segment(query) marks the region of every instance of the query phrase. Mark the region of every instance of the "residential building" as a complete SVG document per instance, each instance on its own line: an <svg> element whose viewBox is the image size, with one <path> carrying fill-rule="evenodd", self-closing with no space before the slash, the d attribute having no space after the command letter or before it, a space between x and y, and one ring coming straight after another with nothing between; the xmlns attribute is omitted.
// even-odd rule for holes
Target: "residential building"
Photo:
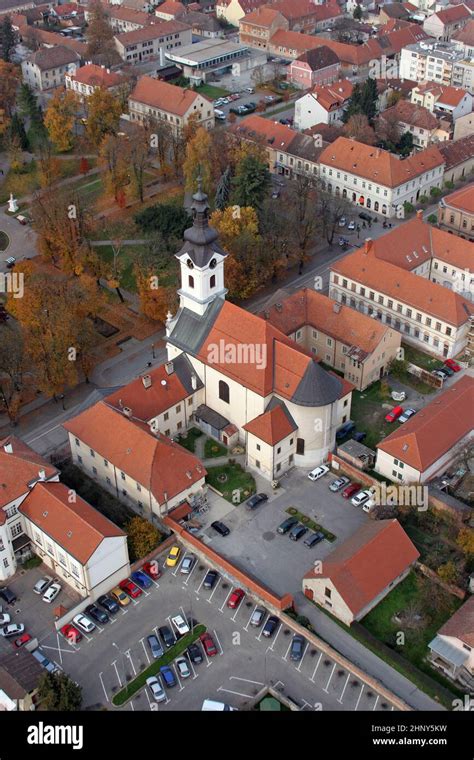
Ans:
<svg viewBox="0 0 474 760"><path fill-rule="evenodd" d="M252 51L245 45L229 41L225 39L206 39L183 48L178 51L166 51L166 59L177 65L193 85L198 85L214 79L217 75L221 76L228 74L238 77L258 65L264 65L266 61L266 54Z"/></svg>
<svg viewBox="0 0 474 760"><path fill-rule="evenodd" d="M294 122L296 128L302 130L308 129L319 123L341 125L344 112L348 105L353 91L353 84L347 79L340 79L328 85L316 85L312 90L296 100ZM318 51L310 51L313 53Z"/></svg>
<svg viewBox="0 0 474 760"><path fill-rule="evenodd" d="M472 93L472 72L469 60L465 60L465 53L456 47L455 43L449 42L430 42L426 41L408 45L402 49L400 61L400 77L416 81L422 83L426 81L435 82L442 85L450 85L463 88Z"/></svg>
<svg viewBox="0 0 474 760"><path fill-rule="evenodd" d="M395 329L383 324L360 312L356 312L349 307L317 291L305 288L266 309L261 316L307 351L319 358L325 364L342 373L345 379L361 391L387 374L391 363L396 357L401 341L401 336Z"/></svg>
<svg viewBox="0 0 474 760"><path fill-rule="evenodd" d="M174 0L166 0L158 6L155 11L155 16L166 21L174 20L178 19L183 16L186 12L186 6L181 3Z"/></svg>
<svg viewBox="0 0 474 760"><path fill-rule="evenodd" d="M267 5L263 5L253 12L246 15L240 20L239 27L239 38L241 43L259 49L268 50L270 39L277 30L283 30L287 31L289 28L289 23L279 10L271 7Z"/></svg>
<svg viewBox="0 0 474 760"><path fill-rule="evenodd" d="M342 13L338 5L335 1L320 4L311 0L273 0L269 6L277 10L288 20L289 26L289 30L300 32L306 34L314 34L330 27L341 17Z"/></svg>
<svg viewBox="0 0 474 760"><path fill-rule="evenodd" d="M172 20L154 24L119 34L114 37L116 49L123 61L130 63L139 63L159 57L161 66L165 66L165 52L191 44L192 38L192 30L190 25L177 21Z"/></svg>
<svg viewBox="0 0 474 760"><path fill-rule="evenodd" d="M155 17L151 14L141 11L118 5L107 5L106 10L108 21L114 32L119 33L123 33L146 27L155 21ZM86 20L88 20L89 12L90 11L86 10Z"/></svg>
<svg viewBox="0 0 474 760"><path fill-rule="evenodd" d="M453 141L440 143L437 148L445 164L444 173L444 181L456 182L460 179L466 178L471 174L474 167L474 132L470 131L464 138L460 135ZM464 121L468 117L463 117L456 122L456 124Z"/></svg>
<svg viewBox="0 0 474 760"><path fill-rule="evenodd" d="M206 97L196 92L173 85L144 75L138 80L137 84L129 97L129 107L130 117L132 121L142 122L148 119L161 119L167 122L175 133L181 132L191 118L206 129L211 129L214 125L214 110L211 101Z"/></svg>
<svg viewBox="0 0 474 760"><path fill-rule="evenodd" d="M191 10L188 4L186 14L182 17L180 17L180 21L190 26L194 35L208 39L220 38L224 37L224 30L215 16L201 11Z"/></svg>
<svg viewBox="0 0 474 760"><path fill-rule="evenodd" d="M8 14L9 15L20 12L35 8L36 4L35 0L0 0L0 16Z"/></svg>
<svg viewBox="0 0 474 760"><path fill-rule="evenodd" d="M257 470L271 481L280 477L293 466L293 456L298 426L284 402L274 397L267 406L264 412L243 426L246 433L246 465L251 468Z"/></svg>
<svg viewBox="0 0 474 760"><path fill-rule="evenodd" d="M65 484L54 482L37 482L18 508L24 524L24 532L30 539L32 551L52 570L54 575L65 581L82 597L95 600L129 574L130 570L126 534L113 523L76 494L71 497L71 491Z"/></svg>
<svg viewBox="0 0 474 760"><path fill-rule="evenodd" d="M253 12L258 8L266 4L267 0L216 0L215 10L217 18L222 18L230 24L237 27L239 26L239 22L244 16Z"/></svg>
<svg viewBox="0 0 474 760"><path fill-rule="evenodd" d="M347 625L362 619L407 576L419 556L418 551L396 519L377 521L369 521L348 539L338 546L325 557L322 569L313 567L304 575L302 585L304 594Z"/></svg>
<svg viewBox="0 0 474 760"><path fill-rule="evenodd" d="M328 85L334 83L339 77L340 62L336 53L326 46L322 46L305 52L290 64L287 71L287 81L299 88L304 89L310 89L315 86Z"/></svg>
<svg viewBox="0 0 474 760"><path fill-rule="evenodd" d="M429 650L429 662L446 676L460 684L471 692L474 680L474 597L470 596L443 625L438 631L434 639L428 644Z"/></svg>
<svg viewBox="0 0 474 760"><path fill-rule="evenodd" d="M121 75L111 71L104 66L98 66L94 64L87 64L76 70L75 74L66 74L64 78L65 87L78 95L80 99L88 98L97 89L106 89L112 92L116 92L125 84L125 78Z"/></svg>
<svg viewBox="0 0 474 760"><path fill-rule="evenodd" d="M463 51L466 58L470 58L474 57L474 19L470 19L461 30L452 35L452 40L459 49Z"/></svg>
<svg viewBox="0 0 474 760"><path fill-rule="evenodd" d="M444 86L427 82L417 86L411 91L411 102L424 107L436 115L446 115L452 118L453 123L459 118L467 114L471 114L473 106L473 99L472 95L463 89L450 86Z"/></svg>
<svg viewBox="0 0 474 760"><path fill-rule="evenodd" d="M27 712L36 710L38 686L45 672L43 668L27 648L23 647L19 649L11 648L0 653L0 711L23 711Z"/></svg>
<svg viewBox="0 0 474 760"><path fill-rule="evenodd" d="M463 238L474 241L474 184L472 183L467 186L455 191L441 199L438 210L438 224L449 231ZM474 292L471 297L474 301Z"/></svg>
<svg viewBox="0 0 474 760"><path fill-rule="evenodd" d="M438 40L449 41L454 34L462 30L471 17L471 12L464 4L459 4L436 12L428 17L423 24L423 28L428 35Z"/></svg>
<svg viewBox="0 0 474 760"><path fill-rule="evenodd" d="M408 132L412 135L413 141L413 145L416 149L421 150L429 147L430 145L450 139L452 133L450 124L444 125L426 108L421 105L405 100L399 100L396 105L382 112L379 116L379 121L390 123L395 119L398 126L400 137L403 133Z"/></svg>
<svg viewBox="0 0 474 760"><path fill-rule="evenodd" d="M51 19L62 26L66 27L71 26L81 26L84 22L84 8L76 3L66 3L59 5L54 5L50 8L49 15Z"/></svg>
<svg viewBox="0 0 474 760"><path fill-rule="evenodd" d="M417 483L426 483L442 473L455 459L461 447L474 437L474 378L466 375L446 389L409 420L397 428L377 445L376 471L390 480L406 484Z"/></svg>
<svg viewBox="0 0 474 760"><path fill-rule="evenodd" d="M442 188L445 161L436 147L431 147L406 158L402 159L387 151L363 144L345 137L340 137L325 149L320 156L320 175L324 185L329 192L340 195L357 206L365 207L390 218L400 212L405 202L416 203L421 195L429 195L431 187Z"/></svg>
<svg viewBox="0 0 474 760"><path fill-rule="evenodd" d="M431 264L429 250L426 246L419 248L421 255L410 247L412 242L409 235L419 233L415 226L404 229L416 219L394 230L396 236L386 242L392 232L380 239L387 243L380 256L375 252L382 247L376 241L366 240L364 247L332 265L329 292L331 298L378 319L384 324L392 326L401 333L405 342L426 352L445 358L455 357L466 349L472 330L473 303L456 292L410 270L415 261L424 257L424 266L430 268ZM403 267L391 262L389 258L401 259L397 252L394 257L387 255L398 242L400 249L405 248L407 265ZM450 235L439 231L441 235Z"/></svg>
<svg viewBox="0 0 474 760"><path fill-rule="evenodd" d="M3 485L0 500L0 581L4 581L15 573L19 564L31 556L28 537L25 535L23 522L18 510L20 505L36 482L41 481L59 481L59 471L15 436L10 435L0 441L0 479Z"/></svg>
<svg viewBox="0 0 474 760"><path fill-rule="evenodd" d="M64 79L67 74L73 75L79 67L81 58L79 54L63 45L59 45L52 48L42 48L33 53L21 63L23 81L28 84L35 90L43 91L53 89L57 87L64 86Z"/></svg>
<svg viewBox="0 0 474 760"><path fill-rule="evenodd" d="M453 138L455 142L456 142L464 138L467 138L474 135L474 112L466 115L458 118L455 122L454 127L454 133Z"/></svg>
<svg viewBox="0 0 474 760"><path fill-rule="evenodd" d="M37 43L38 47L43 47L48 48L60 46L68 49L76 53L82 61L87 60L87 44L79 40L61 35L60 33L47 31L41 28L34 26L27 25L20 28L20 37L22 40L26 36Z"/></svg>
<svg viewBox="0 0 474 760"><path fill-rule="evenodd" d="M380 23L384 24L388 22L392 19L400 20L409 20L417 11L417 7L411 3L407 2L403 3L397 2L395 3L386 3L380 8L379 19Z"/></svg>

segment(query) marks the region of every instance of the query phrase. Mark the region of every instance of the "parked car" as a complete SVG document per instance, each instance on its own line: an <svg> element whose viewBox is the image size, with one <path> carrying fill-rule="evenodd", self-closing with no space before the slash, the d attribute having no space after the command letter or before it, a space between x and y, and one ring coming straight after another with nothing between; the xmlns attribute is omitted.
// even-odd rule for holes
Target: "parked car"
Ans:
<svg viewBox="0 0 474 760"><path fill-rule="evenodd" d="M151 580L148 575L141 570L138 570L131 573L130 577L133 582L143 589L148 589L153 585Z"/></svg>
<svg viewBox="0 0 474 760"><path fill-rule="evenodd" d="M446 375L439 370L433 370L431 374L436 377L442 380L443 382L446 378Z"/></svg>
<svg viewBox="0 0 474 760"><path fill-rule="evenodd" d="M342 228L346 226L346 219L345 217L341 217L338 223L338 226Z"/></svg>
<svg viewBox="0 0 474 760"><path fill-rule="evenodd" d="M270 615L267 620L262 631L262 635L269 638L273 635L276 629L279 624L279 620L275 615Z"/></svg>
<svg viewBox="0 0 474 760"><path fill-rule="evenodd" d="M362 508L364 512L369 513L375 508L376 504L376 502L375 498L371 498L364 503Z"/></svg>
<svg viewBox="0 0 474 760"><path fill-rule="evenodd" d="M193 568L195 564L196 560L195 556L191 554L187 554L184 558L180 566L180 573L185 574L189 574Z"/></svg>
<svg viewBox="0 0 474 760"><path fill-rule="evenodd" d="M164 644L166 648L170 648L172 646L176 643L176 639L174 635L169 627L165 625L158 628L158 633Z"/></svg>
<svg viewBox="0 0 474 760"><path fill-rule="evenodd" d="M290 517L286 519L277 527L277 532L280 534L285 534L291 529L298 523L297 519L293 517Z"/></svg>
<svg viewBox="0 0 474 760"><path fill-rule="evenodd" d="M3 586L5 587L0 588L0 597L8 604L13 604L17 599L16 594L10 590L7 586Z"/></svg>
<svg viewBox="0 0 474 760"><path fill-rule="evenodd" d="M169 665L164 665L160 667L160 673L162 678L164 682L167 687L174 687L177 683L175 675L172 669Z"/></svg>
<svg viewBox="0 0 474 760"><path fill-rule="evenodd" d="M98 604L102 606L108 613L112 614L116 614L119 610L120 604L115 600L106 595L103 595L98 598Z"/></svg>
<svg viewBox="0 0 474 760"><path fill-rule="evenodd" d="M450 377L454 375L454 371L448 366L443 365L439 367L436 369L447 377Z"/></svg>
<svg viewBox="0 0 474 760"><path fill-rule="evenodd" d="M366 432L362 431L358 431L353 434L352 439L358 442L362 442L366 437Z"/></svg>
<svg viewBox="0 0 474 760"><path fill-rule="evenodd" d="M271 194L271 198L274 199L278 199L280 196L280 190L276 189L274 189Z"/></svg>
<svg viewBox="0 0 474 760"><path fill-rule="evenodd" d="M294 526L290 532L289 534L289 538L294 541L298 541L308 530L308 528L301 524L297 524L299 525Z"/></svg>
<svg viewBox="0 0 474 760"><path fill-rule="evenodd" d="M146 683L152 694L155 701L159 703L166 701L166 694L164 690L158 677L156 676L151 676L146 679Z"/></svg>
<svg viewBox="0 0 474 760"><path fill-rule="evenodd" d="M83 637L78 628L71 624L67 624L61 627L60 632L68 641L70 643L74 645L81 641Z"/></svg>
<svg viewBox="0 0 474 760"><path fill-rule="evenodd" d="M29 642L33 640L31 635L27 633L23 633L21 636L14 641L14 645L16 648L20 648Z"/></svg>
<svg viewBox="0 0 474 760"><path fill-rule="evenodd" d="M355 230L356 226L356 224L354 220L352 220L348 223L347 228L347 229L351 231Z"/></svg>
<svg viewBox="0 0 474 760"><path fill-rule="evenodd" d="M348 421L341 427L336 431L336 441L340 441L351 433L356 427L354 422Z"/></svg>
<svg viewBox="0 0 474 760"><path fill-rule="evenodd" d="M327 474L329 472L329 468L325 465L322 465L314 469L308 474L308 478L313 481L315 481Z"/></svg>
<svg viewBox="0 0 474 760"><path fill-rule="evenodd" d="M201 634L199 638L204 648L205 653L210 657L217 655L218 651L213 639L211 635L207 631L206 633Z"/></svg>
<svg viewBox="0 0 474 760"><path fill-rule="evenodd" d="M345 488L342 492L342 494L343 498L347 499L352 498L352 496L360 490L360 484L356 483L351 483L350 485Z"/></svg>
<svg viewBox="0 0 474 760"><path fill-rule="evenodd" d="M350 479L346 476L342 476L336 479L329 484L329 490L333 492L337 492L341 490L350 483Z"/></svg>
<svg viewBox="0 0 474 760"><path fill-rule="evenodd" d="M203 583L203 587L208 590L212 589L216 582L220 574L214 569L210 569L207 573L204 579Z"/></svg>
<svg viewBox="0 0 474 760"><path fill-rule="evenodd" d="M230 532L230 530L223 522L219 521L215 521L211 523L211 527L218 533L222 536L227 536Z"/></svg>
<svg viewBox="0 0 474 760"><path fill-rule="evenodd" d="M95 604L91 604L86 607L85 612L92 618L99 623L104 624L108 623L110 619L108 614L103 610L102 610Z"/></svg>
<svg viewBox="0 0 474 760"><path fill-rule="evenodd" d="M60 593L62 586L57 582L53 582L47 589L42 598L44 602L48 603L52 603Z"/></svg>
<svg viewBox="0 0 474 760"><path fill-rule="evenodd" d="M131 601L129 597L118 585L109 592L112 599L122 606L127 606Z"/></svg>
<svg viewBox="0 0 474 760"><path fill-rule="evenodd" d="M80 628L80 629L86 633L92 633L96 629L96 625L85 615L79 612L73 619L73 624Z"/></svg>
<svg viewBox="0 0 474 760"><path fill-rule="evenodd" d="M232 609L237 609L245 595L245 593L242 588L237 588L232 591L227 601L227 606Z"/></svg>
<svg viewBox="0 0 474 760"><path fill-rule="evenodd" d="M368 213L364 212L360 212L358 217L367 222L377 221L376 220L376 219L371 217Z"/></svg>
<svg viewBox="0 0 474 760"><path fill-rule="evenodd" d="M185 657L180 657L176 659L175 664L177 668L180 677L185 679L191 676L191 671L188 663Z"/></svg>
<svg viewBox="0 0 474 760"><path fill-rule="evenodd" d="M187 650L188 655L190 660L193 664L200 664L203 660L202 652L198 644L195 642L190 644Z"/></svg>
<svg viewBox="0 0 474 760"><path fill-rule="evenodd" d="M4 625L11 622L11 618L9 614L5 613L1 613L3 614L0 614L0 625Z"/></svg>
<svg viewBox="0 0 474 760"><path fill-rule="evenodd" d="M249 94L253 94L255 92L254 88L250 87L247 87L243 89L243 91L249 93Z"/></svg>
<svg viewBox="0 0 474 760"><path fill-rule="evenodd" d="M159 568L158 562L156 560L152 560L144 563L142 569L148 576L154 580L156 580L161 576L161 572Z"/></svg>
<svg viewBox="0 0 474 760"><path fill-rule="evenodd" d="M16 258L12 256L11 256L6 259L6 265L8 269L10 269L14 267L16 262Z"/></svg>
<svg viewBox="0 0 474 760"><path fill-rule="evenodd" d="M1 628L0 629L0 635L6 637L10 637L16 635L22 634L26 627L22 624L15 623L11 623Z"/></svg>
<svg viewBox="0 0 474 760"><path fill-rule="evenodd" d="M180 635L181 636L189 632L190 628L188 624L185 620L182 615L177 615L171 618L171 622L177 630Z"/></svg>
<svg viewBox="0 0 474 760"><path fill-rule="evenodd" d="M32 591L36 594L43 594L53 581L53 578L50 576L43 576L34 586Z"/></svg>
<svg viewBox="0 0 474 760"><path fill-rule="evenodd" d="M42 651L38 648L33 651L32 655L47 672L52 673L56 672L59 668L45 656Z"/></svg>
<svg viewBox="0 0 474 760"><path fill-rule="evenodd" d="M164 650L161 645L156 635L148 635L147 638L147 642L152 654L153 658L156 659L164 655Z"/></svg>
<svg viewBox="0 0 474 760"><path fill-rule="evenodd" d="M402 407L398 405L393 408L385 417L385 421L391 423L395 421L402 415L404 411Z"/></svg>
<svg viewBox="0 0 474 760"><path fill-rule="evenodd" d="M263 607L257 607L253 612L250 619L250 625L255 627L259 627L262 623L265 617L266 611Z"/></svg>
<svg viewBox="0 0 474 760"><path fill-rule="evenodd" d="M177 563L181 553L180 546L174 545L170 550L166 559L165 564L169 567L174 567Z"/></svg>
<svg viewBox="0 0 474 760"><path fill-rule="evenodd" d="M252 510L268 500L268 495L264 493L259 493L252 496L248 499L246 503L247 509Z"/></svg>
<svg viewBox="0 0 474 760"><path fill-rule="evenodd" d="M120 589L125 592L133 599L135 599L141 596L143 592L134 582L127 578L120 582L119 585Z"/></svg>
<svg viewBox="0 0 474 760"><path fill-rule="evenodd" d="M351 499L351 503L355 506L361 506L370 498L372 494L370 490L366 489L360 491Z"/></svg>
<svg viewBox="0 0 474 760"><path fill-rule="evenodd" d="M19 213L16 218L19 223L23 225L26 225L30 223L30 221L28 217L24 215L20 214Z"/></svg>
<svg viewBox="0 0 474 760"><path fill-rule="evenodd" d="M313 533L304 540L304 544L310 548L311 548L325 538L325 534L320 531Z"/></svg>
<svg viewBox="0 0 474 760"><path fill-rule="evenodd" d="M461 371L461 366L456 362L452 359L446 359L444 362L445 366L450 368L451 369L455 372L457 372Z"/></svg>
<svg viewBox="0 0 474 760"><path fill-rule="evenodd" d="M299 662L302 658L304 650L305 640L302 635L296 634L293 638L291 643L290 650L290 660L293 661Z"/></svg>
<svg viewBox="0 0 474 760"><path fill-rule="evenodd" d="M399 418L399 423L403 423L409 420L412 416L416 414L416 410L412 408L406 408L402 415Z"/></svg>

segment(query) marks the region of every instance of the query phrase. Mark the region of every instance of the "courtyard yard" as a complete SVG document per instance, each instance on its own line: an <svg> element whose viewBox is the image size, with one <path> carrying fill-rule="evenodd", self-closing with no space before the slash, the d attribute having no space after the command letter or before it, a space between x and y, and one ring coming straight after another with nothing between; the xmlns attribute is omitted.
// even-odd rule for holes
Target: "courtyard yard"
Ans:
<svg viewBox="0 0 474 760"><path fill-rule="evenodd" d="M370 448L375 449L376 444L392 432L398 423L387 423L384 418L387 413L395 404L391 398L389 392L385 392L381 382L378 381L363 391L354 391L352 397L351 418L356 424L358 431L363 431L367 433L364 444Z"/></svg>
<svg viewBox="0 0 474 760"><path fill-rule="evenodd" d="M222 494L223 498L230 502L233 502L233 495L236 491L240 491L240 503L246 499L256 491L256 485L255 480L251 474L244 470L240 464L236 463L231 463L214 467L207 467L207 473L206 482Z"/></svg>

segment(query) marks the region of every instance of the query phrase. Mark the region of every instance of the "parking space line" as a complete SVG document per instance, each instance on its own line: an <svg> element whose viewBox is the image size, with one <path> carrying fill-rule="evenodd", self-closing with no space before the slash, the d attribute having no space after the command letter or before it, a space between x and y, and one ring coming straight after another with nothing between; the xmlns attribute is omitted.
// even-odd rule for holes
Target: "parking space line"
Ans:
<svg viewBox="0 0 474 760"><path fill-rule="evenodd" d="M201 582L198 588L196 590L195 588L195 593L198 594L202 587L206 577L207 573L208 572L204 572Z"/></svg>
<svg viewBox="0 0 474 760"><path fill-rule="evenodd" d="M243 678L241 677L231 676L230 675L229 680L237 680L245 682L256 685L262 686L265 684L262 682L260 682L249 679Z"/></svg>
<svg viewBox="0 0 474 760"><path fill-rule="evenodd" d="M146 689L145 687L144 692L145 694L149 704L150 710L152 710L152 705L150 697L148 693L147 687ZM156 702L155 704L157 704Z"/></svg>
<svg viewBox="0 0 474 760"><path fill-rule="evenodd" d="M299 664L297 668L295 669L299 672L301 671L301 667L306 653L308 649L309 643L308 641L307 643L302 656Z"/></svg>
<svg viewBox="0 0 474 760"><path fill-rule="evenodd" d="M223 653L223 649L218 636L215 630L216 629L213 629L213 633L218 643L218 644L220 651L219 653L222 657Z"/></svg>
<svg viewBox="0 0 474 760"><path fill-rule="evenodd" d="M374 706L373 711L375 711L380 697L381 696L377 694L377 696Z"/></svg>
<svg viewBox="0 0 474 760"><path fill-rule="evenodd" d="M222 605L219 609L219 610L222 614L224 610L224 606L226 606L227 602L230 597L232 593L233 589L231 588Z"/></svg>
<svg viewBox="0 0 474 760"><path fill-rule="evenodd" d="M314 678L322 657L322 652L321 652L317 663L315 667L314 671L311 678L309 680L314 683Z"/></svg>
<svg viewBox="0 0 474 760"><path fill-rule="evenodd" d="M131 651L130 649L124 652L124 653L128 658L130 662L134 675L135 676L136 676L136 672L131 656Z"/></svg>
<svg viewBox="0 0 474 760"><path fill-rule="evenodd" d="M184 560L185 556L184 554L181 560L176 567L174 571L175 572L172 572L173 577L177 577L176 576Z"/></svg>
<svg viewBox="0 0 474 760"><path fill-rule="evenodd" d="M252 697L252 695L249 695L235 691L230 690L223 687L218 687L217 691L220 691L247 698L247 699Z"/></svg>
<svg viewBox="0 0 474 760"><path fill-rule="evenodd" d="M184 584L186 587L193 573L198 566L198 561L196 560L193 567L188 575L188 576Z"/></svg>
<svg viewBox="0 0 474 760"><path fill-rule="evenodd" d="M291 647L291 640L286 651L285 655L281 655L282 659L285 660L286 660L287 657Z"/></svg>
<svg viewBox="0 0 474 760"><path fill-rule="evenodd" d="M114 661L110 664L114 667L117 677L120 687L123 688L123 685L121 680L119 674L116 663L116 661Z"/></svg>
<svg viewBox="0 0 474 760"><path fill-rule="evenodd" d="M267 651L272 651L274 650L274 646L277 640L281 630L283 626L280 623L280 625L274 639L273 640L271 646L267 647Z"/></svg>
<svg viewBox="0 0 474 760"><path fill-rule="evenodd" d="M365 685L365 684L362 684L361 690L355 707L354 710L355 712L357 709L362 695Z"/></svg>
<svg viewBox="0 0 474 760"><path fill-rule="evenodd" d="M133 699L130 703L132 711L134 711L135 710L133 702Z"/></svg>
<svg viewBox="0 0 474 760"><path fill-rule="evenodd" d="M254 609L252 611L245 627L244 628L245 631L248 631L248 627L252 618L252 617L258 606L259 605L255 605Z"/></svg>
<svg viewBox="0 0 474 760"><path fill-rule="evenodd" d="M180 693L184 688L184 687L179 676L177 666L176 668L175 662L171 662L171 667L174 673L178 683Z"/></svg>
<svg viewBox="0 0 474 760"><path fill-rule="evenodd" d="M147 651L144 644L144 640L143 638L139 640L142 645L148 664L150 664L150 659Z"/></svg>
<svg viewBox="0 0 474 760"><path fill-rule="evenodd" d="M333 668L330 675L325 689L322 690L326 692L327 694L328 692L328 688L333 675L336 668L336 663L334 663Z"/></svg>
<svg viewBox="0 0 474 760"><path fill-rule="evenodd" d="M99 677L105 696L107 702L109 702L110 701L108 697L107 691L106 691L102 677L102 673L103 672L99 673Z"/></svg>
<svg viewBox="0 0 474 760"><path fill-rule="evenodd" d="M211 594L207 600L209 604L212 602L212 599L221 581L221 580L220 576L217 580L216 584Z"/></svg>
<svg viewBox="0 0 474 760"><path fill-rule="evenodd" d="M60 645L59 633L57 632L56 632L58 648L58 652L61 665L62 665L62 651Z"/></svg>
<svg viewBox="0 0 474 760"><path fill-rule="evenodd" d="M189 664L192 672L193 674L193 680L195 680L198 676L199 675L196 671L192 662L190 658L188 657Z"/></svg>
<svg viewBox="0 0 474 760"><path fill-rule="evenodd" d="M348 673L347 678L340 697L337 701L342 704L343 697L349 680L350 678L350 673Z"/></svg>

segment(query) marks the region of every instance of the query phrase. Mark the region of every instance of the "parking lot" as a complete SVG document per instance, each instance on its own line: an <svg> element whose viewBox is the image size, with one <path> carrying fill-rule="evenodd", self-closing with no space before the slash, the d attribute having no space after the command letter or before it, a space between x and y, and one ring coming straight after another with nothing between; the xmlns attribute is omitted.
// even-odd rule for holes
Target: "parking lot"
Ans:
<svg viewBox="0 0 474 760"><path fill-rule="evenodd" d="M256 606L263 606L255 598L246 595L235 611L227 607L227 600L234 586L232 579L221 576L212 590L204 590L203 581L209 566L197 561L191 573L187 575L180 574L180 563L174 568L163 568L163 575L137 599L117 613L107 625L98 625L93 634L84 634L81 643L74 645L52 630L41 641L41 648L45 655L60 666L83 687L84 707L116 709L112 703L113 695L152 661L146 640L147 636L166 623L171 628L170 618L177 614L205 625L212 636L219 654L211 658L205 655L202 663L191 666L192 676L183 681L175 670L177 686L167 689L167 702L159 705L153 702L147 689L143 689L120 710L200 710L204 698L211 698L226 702L234 707L245 709L264 684L270 684L295 701L302 710L365 710L388 711L394 708L370 687L316 648L306 642L302 659L296 664L288 659L293 632L284 623L280 624L271 639L262 637L262 627L250 627L250 617ZM36 636L34 622L28 632Z"/></svg>

